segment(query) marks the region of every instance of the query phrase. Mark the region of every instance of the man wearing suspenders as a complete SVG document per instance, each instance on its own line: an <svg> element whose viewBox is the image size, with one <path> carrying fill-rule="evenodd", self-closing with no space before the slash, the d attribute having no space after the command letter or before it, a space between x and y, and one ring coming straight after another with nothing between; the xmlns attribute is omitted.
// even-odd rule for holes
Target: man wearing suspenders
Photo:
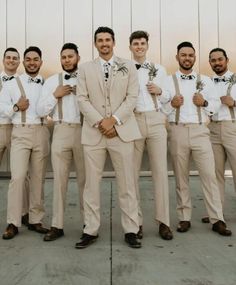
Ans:
<svg viewBox="0 0 236 285"><path fill-rule="evenodd" d="M154 187L155 207L156 214L155 219L159 226L159 233L162 238L166 240L171 240L173 235L169 227L170 223L169 214L169 197L168 182L167 159L167 141L166 120L166 116L162 111L162 102L167 103L168 99L163 98L161 89L163 82L167 75L164 67L158 64L154 64L146 60L146 55L148 48L149 35L143 31L134 31L130 37L130 47L137 70L139 79L139 93L135 111L135 116L142 135L141 139L135 140L135 150L134 154L135 164L136 188L139 205L139 228L138 237L142 239L142 233L143 217L140 203L139 184L139 176L144 148L146 143L147 147L152 173Z"/></svg>
<svg viewBox="0 0 236 285"><path fill-rule="evenodd" d="M81 143L81 117L78 104L76 100L76 86L78 82L77 66L80 59L77 46L72 43L67 43L62 46L60 57L63 72L52 76L48 78L43 87L42 95L38 103L37 109L40 116L44 116L48 115L52 116L55 125L54 129L51 149L52 153L51 157L54 174L53 210L52 225L50 231L44 236L44 241L52 241L64 235L64 214L67 188L71 162L73 160L77 177L77 182L79 190L81 215L83 220L83 193L85 181L83 150Z"/></svg>
<svg viewBox="0 0 236 285"><path fill-rule="evenodd" d="M232 171L235 190L236 188L236 123L235 119L236 113L236 74L228 70L228 62L229 60L225 51L219 47L214 49L209 52L209 62L212 69L215 73L212 79L217 91L217 95L220 97L221 103L220 108L217 113L212 116L212 120L208 126L210 130L210 135L215 159L216 175L220 192L222 205L224 206L225 178L224 180L225 163L228 159Z"/></svg>
<svg viewBox="0 0 236 285"><path fill-rule="evenodd" d="M0 91L5 83L10 81L14 78L18 76L17 72L20 62L20 57L19 53L16 48L10 47L5 50L3 57L3 61L4 71L1 72L0 77ZM6 149L10 149L11 136L12 128L11 119L7 117L0 117L0 163L1 163L3 155ZM27 174L25 184L25 188L23 192L23 198L22 219L22 224L28 226L29 196L29 178Z"/></svg>
<svg viewBox="0 0 236 285"><path fill-rule="evenodd" d="M3 239L11 239L18 233L18 229L21 225L22 200L25 179L28 171L30 176L30 189L29 222L28 229L34 231L45 234L48 230L42 226L42 220L44 216L43 193L43 186L47 159L49 152L49 131L36 111L36 104L40 95L43 82L42 77L38 74L42 64L41 55L41 50L37 47L30 47L25 50L23 63L25 68L25 73L14 79L8 84L6 83L2 90L0 98L0 113L12 119L13 126L10 156L11 174L11 179L8 192L7 219L8 225L3 235Z"/></svg>
<svg viewBox="0 0 236 285"><path fill-rule="evenodd" d="M219 190L217 183L215 172L214 156L209 136L209 130L206 125L208 119L208 115L212 115L218 110L220 102L217 96L215 96L215 89L211 79L203 75L200 75L193 71L193 66L196 59L194 46L189 42L184 42L178 45L176 59L179 64L179 69L173 76L169 76L164 84L163 91L166 96L170 95L172 110L168 118L170 124L169 129L170 149L176 181L177 207L177 212L179 220L177 231L182 233L188 231L191 226L191 215L192 209L189 188L189 160L191 154L198 169L203 191L205 203L210 220L213 225L212 230L222 235L227 236L231 235L231 231L226 226L223 216L222 207Z"/></svg>

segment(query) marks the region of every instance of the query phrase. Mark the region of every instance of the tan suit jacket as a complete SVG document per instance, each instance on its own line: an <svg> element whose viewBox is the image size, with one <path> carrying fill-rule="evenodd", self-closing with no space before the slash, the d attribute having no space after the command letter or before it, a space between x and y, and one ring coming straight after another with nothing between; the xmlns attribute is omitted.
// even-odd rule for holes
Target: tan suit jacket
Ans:
<svg viewBox="0 0 236 285"><path fill-rule="evenodd" d="M121 140L125 142L132 141L141 137L139 129L133 113L137 99L139 86L137 72L133 63L128 60L114 57L114 64L117 63L116 67L111 67L109 78L108 87L105 84L103 72L99 58L98 58L93 61L85 63L79 66L79 73L80 75L77 90L79 106L81 111L84 115L84 123L82 131L82 144L95 145L99 143L102 137L102 135L98 129L94 127L96 123L105 118L114 115L118 117L122 123L121 125L115 125L116 130ZM122 72L121 70L117 70L122 64L127 68L127 72Z"/></svg>

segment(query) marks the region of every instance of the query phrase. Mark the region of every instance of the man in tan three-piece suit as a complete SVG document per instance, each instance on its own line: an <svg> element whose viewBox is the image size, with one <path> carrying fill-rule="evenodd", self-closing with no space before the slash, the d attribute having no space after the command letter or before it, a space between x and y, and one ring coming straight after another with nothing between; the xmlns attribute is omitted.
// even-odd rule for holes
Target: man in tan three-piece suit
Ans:
<svg viewBox="0 0 236 285"><path fill-rule="evenodd" d="M100 191L99 187L106 158L106 153L109 152L117 178L119 203L121 210L121 221L125 236L125 240L130 247L136 248L140 248L141 244L137 237L137 233L139 228L138 215L138 206L135 192L134 171L133 159L134 155L134 140L141 137L133 112L137 99L139 86L138 81L137 72L133 63L127 60L119 58L113 55L113 48L115 44L114 31L107 27L100 27L95 32L94 38L95 46L99 52L99 57L93 61L83 64L79 68L79 72L80 76L77 91L80 109L84 116L84 124L82 130L82 143L84 147L84 156L85 162L86 180L84 192L84 208L85 228L80 242L76 243L75 247L80 249L88 246L97 239L100 222Z"/></svg>

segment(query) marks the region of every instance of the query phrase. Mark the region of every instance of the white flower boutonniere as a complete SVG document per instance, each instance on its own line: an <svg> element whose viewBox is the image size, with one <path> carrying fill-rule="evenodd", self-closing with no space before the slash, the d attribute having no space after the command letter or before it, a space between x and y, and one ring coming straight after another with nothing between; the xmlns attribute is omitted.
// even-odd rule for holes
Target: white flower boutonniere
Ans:
<svg viewBox="0 0 236 285"><path fill-rule="evenodd" d="M125 65L125 63L121 63L115 62L114 63L112 66L113 76L115 76L118 72L122 72L123 75L127 73L128 73L128 69Z"/></svg>
<svg viewBox="0 0 236 285"><path fill-rule="evenodd" d="M155 68L155 65L151 63L152 64L148 63L146 63L142 65L142 67L149 70L148 74L149 78L149 81L153 81L153 80L157 75L158 70L159 69Z"/></svg>
<svg viewBox="0 0 236 285"><path fill-rule="evenodd" d="M226 84L228 84L227 93L228 94L229 94L234 84L236 84L236 74L235 73L233 74L227 79L226 80Z"/></svg>
<svg viewBox="0 0 236 285"><path fill-rule="evenodd" d="M205 85L203 81L201 80L197 80L196 83L196 87L197 93L199 93L203 90Z"/></svg>

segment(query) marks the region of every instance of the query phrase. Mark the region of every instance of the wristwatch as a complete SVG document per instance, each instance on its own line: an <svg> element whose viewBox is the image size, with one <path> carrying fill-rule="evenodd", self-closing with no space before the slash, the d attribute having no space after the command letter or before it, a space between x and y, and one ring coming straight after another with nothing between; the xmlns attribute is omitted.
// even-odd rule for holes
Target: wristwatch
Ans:
<svg viewBox="0 0 236 285"><path fill-rule="evenodd" d="M18 112L19 110L19 106L16 104L14 104L13 109L14 112Z"/></svg>
<svg viewBox="0 0 236 285"><path fill-rule="evenodd" d="M206 100L204 100L203 107L207 107L208 105L208 101Z"/></svg>

